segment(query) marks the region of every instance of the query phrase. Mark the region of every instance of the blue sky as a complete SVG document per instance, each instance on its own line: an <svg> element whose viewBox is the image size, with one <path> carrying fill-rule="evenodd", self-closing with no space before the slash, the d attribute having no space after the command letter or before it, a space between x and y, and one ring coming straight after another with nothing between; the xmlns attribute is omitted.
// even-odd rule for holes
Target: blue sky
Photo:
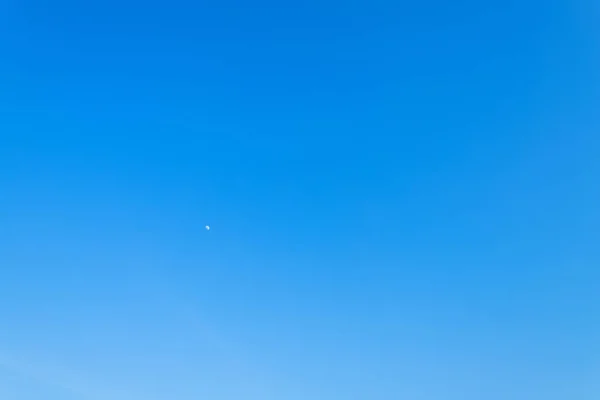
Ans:
<svg viewBox="0 0 600 400"><path fill-rule="evenodd" d="M600 246L600 117L600 9L593 1L449 2L335 1L277 2L106 1L98 2L4 0L0 8L0 397L19 400L190 399L232 400L369 399L467 400L596 399L600 396Z"/></svg>

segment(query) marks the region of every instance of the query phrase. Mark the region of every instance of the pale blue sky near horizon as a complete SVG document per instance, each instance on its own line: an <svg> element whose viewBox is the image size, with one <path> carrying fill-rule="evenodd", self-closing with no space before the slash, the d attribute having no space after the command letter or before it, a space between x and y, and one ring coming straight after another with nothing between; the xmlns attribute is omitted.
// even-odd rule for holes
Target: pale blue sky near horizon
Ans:
<svg viewBox="0 0 600 400"><path fill-rule="evenodd" d="M19 400L117 400L204 399L217 400L394 399L429 400L593 400L600 396L600 7L592 1L449 2L357 1L114 1L92 2L3 0L0 9L0 398Z"/></svg>

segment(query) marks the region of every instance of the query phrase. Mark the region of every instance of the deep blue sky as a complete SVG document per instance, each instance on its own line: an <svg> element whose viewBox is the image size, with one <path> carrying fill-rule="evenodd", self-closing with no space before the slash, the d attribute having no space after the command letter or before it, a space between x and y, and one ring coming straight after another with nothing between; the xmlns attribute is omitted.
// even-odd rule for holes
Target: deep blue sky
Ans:
<svg viewBox="0 0 600 400"><path fill-rule="evenodd" d="M592 1L304 1L52 1L4 0L0 5L0 398L20 400L140 400L169 399L252 400L359 399L464 400L599 399L600 393L600 34L600 7Z"/></svg>

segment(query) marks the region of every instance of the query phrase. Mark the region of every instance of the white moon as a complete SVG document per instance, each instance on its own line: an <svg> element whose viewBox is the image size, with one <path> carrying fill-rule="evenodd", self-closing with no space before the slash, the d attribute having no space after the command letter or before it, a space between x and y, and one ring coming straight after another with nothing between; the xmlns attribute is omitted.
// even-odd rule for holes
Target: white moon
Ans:
<svg viewBox="0 0 600 400"><path fill-rule="evenodd" d="M210 230L210 226L208 225L206 225L205 228L207 231Z"/></svg>

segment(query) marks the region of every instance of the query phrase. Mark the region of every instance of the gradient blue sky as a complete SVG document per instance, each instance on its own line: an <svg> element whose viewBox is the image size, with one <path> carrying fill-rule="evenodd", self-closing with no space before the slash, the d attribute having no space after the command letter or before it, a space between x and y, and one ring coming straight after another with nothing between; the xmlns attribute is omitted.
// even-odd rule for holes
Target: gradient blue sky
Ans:
<svg viewBox="0 0 600 400"><path fill-rule="evenodd" d="M593 1L304 1L51 1L3 0L0 9L0 398L13 400L152 400L156 399L265 400L397 400L591 400L600 398L600 7Z"/></svg>

